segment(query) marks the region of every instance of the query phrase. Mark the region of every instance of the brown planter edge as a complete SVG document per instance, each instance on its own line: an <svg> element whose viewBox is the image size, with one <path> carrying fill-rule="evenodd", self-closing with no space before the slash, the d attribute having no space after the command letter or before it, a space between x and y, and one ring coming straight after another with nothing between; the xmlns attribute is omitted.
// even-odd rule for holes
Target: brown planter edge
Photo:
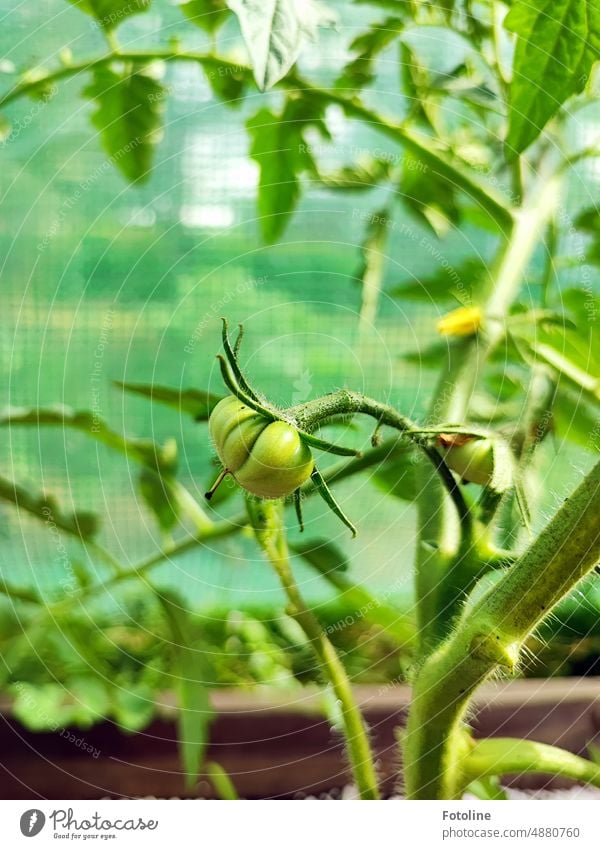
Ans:
<svg viewBox="0 0 600 849"><path fill-rule="evenodd" d="M192 793L186 790L178 758L173 699L166 695L158 704L159 717L141 733L123 734L113 723L103 722L88 730L61 729L54 733L29 733L12 718L7 703L0 715L0 787L2 798L81 799L155 797L210 797L213 789L202 776ZM248 798L299 798L316 795L349 783L349 774L340 736L324 717L319 694L313 690L284 693L265 688L249 692L222 689L211 694L216 716L211 732L207 758L219 762L230 774L241 796ZM472 720L477 737L506 736L534 739L563 747L583 756L588 745L600 738L600 678L526 679L487 684L481 688ZM384 790L391 793L397 782L399 759L396 733L403 723L410 698L410 687L403 685L357 686L354 692L369 725ZM564 786L565 782L544 777L515 777L514 783L521 787Z"/></svg>

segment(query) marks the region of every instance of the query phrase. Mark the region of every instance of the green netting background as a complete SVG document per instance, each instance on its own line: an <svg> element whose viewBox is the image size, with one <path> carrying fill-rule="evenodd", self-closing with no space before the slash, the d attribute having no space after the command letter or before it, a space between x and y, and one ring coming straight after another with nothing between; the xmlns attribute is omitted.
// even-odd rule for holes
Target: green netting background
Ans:
<svg viewBox="0 0 600 849"><path fill-rule="evenodd" d="M425 345L434 334L435 306L409 306L383 295L376 326L359 331L360 288L356 280L366 216L390 198L386 192L334 194L318 187L308 187L281 243L266 248L260 240L256 207L257 166L249 158L244 122L265 99L251 94L238 110L216 103L199 67L174 64L167 69L168 98L164 135L150 182L132 189L109 163L89 122L92 106L79 95L86 82L80 77L64 83L48 105L26 100L10 107L14 132L0 151L2 292L1 303L2 402L17 405L61 403L94 411L126 434L177 439L183 480L200 498L213 471L206 429L165 408L122 394L110 381L123 380L222 390L214 356L219 347L219 316L246 323L245 356L256 384L275 401L288 405L346 384L397 403L410 416L422 416L434 372L401 363L400 352ZM156 525L136 490L138 468L79 433L14 428L1 434L0 463L5 476L56 494L63 505L98 510L104 518L102 540L127 565L156 549ZM385 499L367 478L342 484L336 490L347 511L360 522L360 535L356 543L319 501L308 505L307 534L339 541L350 557L352 577L399 596L409 593L414 511L404 502ZM280 590L251 543L240 535L165 565L157 574L163 583L183 589L189 601L202 606L278 603ZM20 65L57 59L57 51L67 43L78 57L102 50L102 37L78 11L62 0L20 6L17 31L0 28L0 55ZM439 243L397 205L388 252L386 287L474 253L489 257L494 238L468 225ZM64 558L44 527L2 504L2 568L14 584L54 589L64 576ZM356 160L362 150L397 157L399 150L372 131L332 111L327 116L336 140L320 149L321 160L334 167ZM331 80L346 59L346 47L368 15L367 8L344 5L344 27L325 35L303 62L315 77ZM166 2L154 2L153 11L128 21L119 34L132 47L152 43L153 35L182 36L191 47L205 46L201 32L191 33L178 11ZM396 53L385 54L381 74L370 97L391 115L402 116L405 105L398 91ZM323 581L299 565L304 591L309 599L325 598L329 592ZM233 22L223 33L222 50L240 41ZM440 62L455 62L457 45L447 44ZM1 0L0 17L11 8L11 0ZM226 514L239 510L240 502L222 507Z"/></svg>

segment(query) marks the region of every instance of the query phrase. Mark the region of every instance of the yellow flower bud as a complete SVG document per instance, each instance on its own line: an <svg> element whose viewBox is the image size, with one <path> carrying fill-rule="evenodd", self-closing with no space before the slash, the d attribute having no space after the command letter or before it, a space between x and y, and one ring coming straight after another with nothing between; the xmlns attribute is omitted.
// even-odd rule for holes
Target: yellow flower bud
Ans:
<svg viewBox="0 0 600 849"><path fill-rule="evenodd" d="M437 329L440 334L451 336L467 336L475 334L481 328L483 321L482 309L478 306L471 306L469 307L460 307L448 313L439 320L437 324Z"/></svg>

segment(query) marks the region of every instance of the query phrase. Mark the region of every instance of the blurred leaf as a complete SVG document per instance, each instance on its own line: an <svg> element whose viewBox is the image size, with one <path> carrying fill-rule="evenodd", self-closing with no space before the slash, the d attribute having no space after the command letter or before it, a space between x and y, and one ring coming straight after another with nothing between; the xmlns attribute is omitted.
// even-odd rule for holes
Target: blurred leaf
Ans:
<svg viewBox="0 0 600 849"><path fill-rule="evenodd" d="M0 114L0 143L5 142L10 136L12 131L12 127L10 123L6 117L2 114Z"/></svg>
<svg viewBox="0 0 600 849"><path fill-rule="evenodd" d="M159 82L138 66L134 71L118 73L106 67L94 69L92 81L83 91L83 95L95 101L97 107L92 116L92 122L101 134L102 143L111 160L129 182L143 182L149 178L155 147L162 137L162 116L167 91Z"/></svg>
<svg viewBox="0 0 600 849"><path fill-rule="evenodd" d="M388 210L384 209L371 215L368 223L364 241L361 247L362 264L356 276L362 283L362 293L359 319L360 323L370 327L374 326L385 269L386 257L385 252L391 224Z"/></svg>
<svg viewBox="0 0 600 849"><path fill-rule="evenodd" d="M450 349L450 344L446 341L436 341L421 350L406 353L401 355L401 359L410 364L418 365L423 368L437 368L448 360Z"/></svg>
<svg viewBox="0 0 600 849"><path fill-rule="evenodd" d="M210 666L203 646L195 646L189 615L182 600L178 594L161 592L159 599L167 617L173 637L175 657L174 677L179 706L177 723L180 752L188 790L193 786L199 774L207 744L209 727L213 717L213 710L210 704L209 696Z"/></svg>
<svg viewBox="0 0 600 849"><path fill-rule="evenodd" d="M99 530L99 519L95 514L85 511L80 511L68 513L62 511L53 497L31 491L0 476L0 498L13 504L20 509L24 510L44 522L50 527L55 526L69 534L90 541Z"/></svg>
<svg viewBox="0 0 600 849"><path fill-rule="evenodd" d="M179 519L179 504L176 496L173 491L169 480L151 469L143 468L140 473L139 482L140 492L146 503L156 516L160 527L164 531L169 531L176 525Z"/></svg>
<svg viewBox="0 0 600 849"><path fill-rule="evenodd" d="M426 68L420 61L416 52L403 41L400 46L400 69L403 93L410 99L410 114L413 119L420 122L435 132L437 112L437 107L431 98L431 81Z"/></svg>
<svg viewBox="0 0 600 849"><path fill-rule="evenodd" d="M142 396L190 414L197 421L203 421L207 420L215 406L222 400L222 396L201 390L189 389L180 390L154 384L143 384L115 381L114 384L126 392Z"/></svg>
<svg viewBox="0 0 600 849"><path fill-rule="evenodd" d="M368 157L350 166L343 167L337 171L324 174L319 171L319 179L329 190L350 191L360 191L373 188L388 180L393 169L393 162L389 159L374 157Z"/></svg>
<svg viewBox="0 0 600 849"><path fill-rule="evenodd" d="M302 557L312 566L317 569L320 573L325 574L332 571L338 571L343 572L347 571L348 563L346 556L337 546L323 539L316 539L290 543L291 550Z"/></svg>
<svg viewBox="0 0 600 849"><path fill-rule="evenodd" d="M450 226L458 223L460 216L460 209L457 202L455 185L440 174L434 172L430 166L424 164L422 160L405 151L402 164L402 174L399 185L399 194L402 202L408 210L438 236L442 236L446 234Z"/></svg>
<svg viewBox="0 0 600 849"><path fill-rule="evenodd" d="M404 25L401 18L390 17L383 21L372 25L370 29L355 38L349 48L351 52L357 54L343 69L341 74L335 84L337 88L358 90L369 84L375 77L374 62L378 54L396 39L402 30Z"/></svg>
<svg viewBox="0 0 600 849"><path fill-rule="evenodd" d="M156 708L156 695L151 687L130 685L126 687L122 686L112 688L110 695L111 700L110 712L116 723L126 732L133 733L141 730L147 726L154 716Z"/></svg>
<svg viewBox="0 0 600 849"><path fill-rule="evenodd" d="M409 502L414 501L418 493L416 475L415 452L410 446L397 445L394 449L389 458L375 469L371 475L371 479L378 489L387 494Z"/></svg>
<svg viewBox="0 0 600 849"><path fill-rule="evenodd" d="M213 762L208 762L205 767L206 773L212 784L218 798L222 800L238 800L239 796L230 777L220 764Z"/></svg>
<svg viewBox="0 0 600 849"><path fill-rule="evenodd" d="M91 675L65 679L64 684L54 683L47 683L36 685L21 681L11 687L10 691L14 698L12 710L15 717L27 728L33 731L56 731L71 726L89 728L109 713L110 701L104 682L98 678Z"/></svg>
<svg viewBox="0 0 600 849"><path fill-rule="evenodd" d="M393 297L411 300L434 302L441 304L456 300L464 304L470 301L472 293L477 290L483 280L489 272L487 264L483 260L476 258L469 258L453 267L446 261L431 275L417 281L413 279L409 282L393 287L388 293Z"/></svg>
<svg viewBox="0 0 600 849"><path fill-rule="evenodd" d="M215 67L205 64L204 69L205 76L215 96L227 106L234 108L240 106L251 77L248 70L240 66L233 66L226 65Z"/></svg>
<svg viewBox="0 0 600 849"><path fill-rule="evenodd" d="M517 34L510 97L510 111L507 143L509 155L519 154L533 142L567 99L584 88L594 63L600 56L600 7L597 0L516 0L505 19L504 27Z"/></svg>
<svg viewBox="0 0 600 849"><path fill-rule="evenodd" d="M238 18L243 37L250 56L257 85L263 90L270 88L285 76L297 59L306 41L315 39L318 26L322 24L331 23L332 19L323 4L312 0L305 0L301 4L294 0L227 0L227 4Z"/></svg>
<svg viewBox="0 0 600 849"><path fill-rule="evenodd" d="M71 4L75 6L83 12L95 18L105 30L111 30L115 28L127 17L144 12L149 8L151 0L68 0Z"/></svg>
<svg viewBox="0 0 600 849"><path fill-rule="evenodd" d="M576 391L564 385L564 383L558 383L553 408L553 421L554 429L558 437L570 441L591 452L600 452L600 440L596 435L600 434L600 405L594 405L590 403Z"/></svg>
<svg viewBox="0 0 600 849"><path fill-rule="evenodd" d="M186 17L199 27L209 34L214 34L224 23L227 18L231 13L225 0L189 0L179 7Z"/></svg>
<svg viewBox="0 0 600 849"><path fill-rule="evenodd" d="M299 198L299 175L305 171L317 172L309 145L304 141L303 132L308 126L315 126L323 135L328 136L322 117L323 104L303 95L299 97L288 98L281 113L277 115L265 107L248 120L247 126L251 139L250 156L259 164L260 172L258 198L258 206L263 237L268 244L280 237Z"/></svg>
<svg viewBox="0 0 600 849"><path fill-rule="evenodd" d="M174 440L168 440L161 447L149 439L125 437L109 428L105 422L90 411L75 411L63 405L53 405L46 407L37 408L31 407L6 407L0 410L0 426L26 425L31 426L59 426L68 427L82 432L102 443L147 467L169 473L174 473L177 467L177 447Z"/></svg>

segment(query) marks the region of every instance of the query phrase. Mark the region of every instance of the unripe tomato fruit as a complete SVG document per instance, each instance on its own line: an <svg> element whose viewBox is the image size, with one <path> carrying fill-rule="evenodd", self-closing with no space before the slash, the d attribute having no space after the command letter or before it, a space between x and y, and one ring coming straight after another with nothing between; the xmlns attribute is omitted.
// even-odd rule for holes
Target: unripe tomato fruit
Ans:
<svg viewBox="0 0 600 849"><path fill-rule="evenodd" d="M314 467L314 461L308 446L302 442L296 428L282 421L269 421L233 396L228 396L217 404L209 419L209 430L219 457L225 468L244 489L259 497L274 499L290 495L310 477Z"/></svg>
<svg viewBox="0 0 600 849"><path fill-rule="evenodd" d="M492 441L488 439L477 439L470 437L465 437L458 434L453 436L444 434L440 434L438 439L446 464L464 480L484 486L488 486L491 482L494 470L494 454Z"/></svg>

